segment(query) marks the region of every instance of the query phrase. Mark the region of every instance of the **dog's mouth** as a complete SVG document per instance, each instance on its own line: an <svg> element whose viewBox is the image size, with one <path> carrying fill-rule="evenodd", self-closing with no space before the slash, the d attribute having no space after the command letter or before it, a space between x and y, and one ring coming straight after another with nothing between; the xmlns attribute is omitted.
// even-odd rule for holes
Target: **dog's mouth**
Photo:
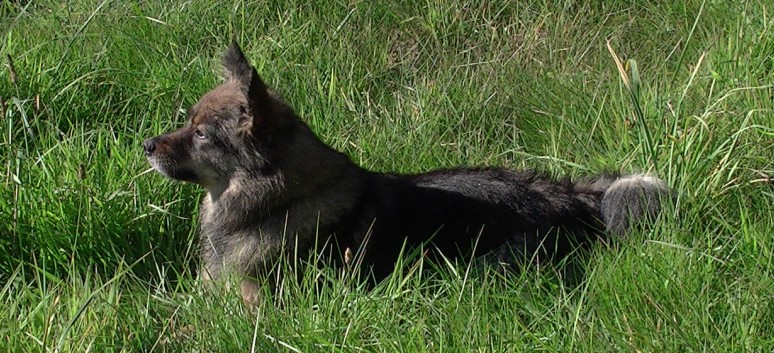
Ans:
<svg viewBox="0 0 774 353"><path fill-rule="evenodd" d="M169 163L164 163L160 162L159 158L154 155L148 155L146 157L151 167L166 177L171 178L173 178L172 177L168 171L167 164Z"/></svg>
<svg viewBox="0 0 774 353"><path fill-rule="evenodd" d="M160 157L157 155L149 155L147 158L151 166L161 174L168 178L176 180L195 183L199 182L198 176L191 170L182 166L178 163L170 158Z"/></svg>

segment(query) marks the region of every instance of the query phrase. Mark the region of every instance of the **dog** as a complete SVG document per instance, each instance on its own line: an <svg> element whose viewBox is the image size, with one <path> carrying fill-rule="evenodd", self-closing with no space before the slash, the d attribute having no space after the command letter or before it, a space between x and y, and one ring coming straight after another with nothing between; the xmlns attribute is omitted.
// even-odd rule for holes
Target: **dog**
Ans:
<svg viewBox="0 0 774 353"><path fill-rule="evenodd" d="M243 299L247 302L257 301L261 276L286 254L304 256L320 249L320 243L330 244L328 250L336 259L351 257L351 250L357 250L360 267L376 280L383 279L395 270L396 262L403 250L421 248L448 258L492 256L497 262L517 265L537 259L558 258L601 239L626 235L637 223L657 218L669 189L661 179L643 174L626 175L604 174L574 182L567 179L556 180L534 171L516 171L494 168L456 168L411 175L375 173L359 167L344 154L324 144L276 92L268 88L237 43L233 42L223 56L224 82L204 95L189 110L187 124L178 130L147 139L143 143L144 152L152 167L168 178L198 184L206 190L199 216L201 265L199 276L204 282L218 279L229 273L238 275Z"/></svg>

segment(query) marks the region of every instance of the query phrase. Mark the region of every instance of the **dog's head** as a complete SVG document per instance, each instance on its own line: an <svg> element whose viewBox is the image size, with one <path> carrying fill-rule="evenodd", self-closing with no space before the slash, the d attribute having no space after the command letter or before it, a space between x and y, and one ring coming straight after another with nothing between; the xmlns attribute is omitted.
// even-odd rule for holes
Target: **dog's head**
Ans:
<svg viewBox="0 0 774 353"><path fill-rule="evenodd" d="M201 98L188 112L188 120L185 126L175 131L147 139L143 143L145 153L151 165L161 173L170 178L199 184L211 191L226 188L234 173L241 172L253 175L270 172L272 140L293 115L287 106L269 90L245 57L237 43L233 42L223 57L224 73L224 82Z"/></svg>

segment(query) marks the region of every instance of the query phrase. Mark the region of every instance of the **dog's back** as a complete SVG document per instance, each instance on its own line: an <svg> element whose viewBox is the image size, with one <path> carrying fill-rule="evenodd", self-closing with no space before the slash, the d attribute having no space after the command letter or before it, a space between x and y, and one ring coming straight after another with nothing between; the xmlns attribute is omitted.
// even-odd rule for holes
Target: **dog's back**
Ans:
<svg viewBox="0 0 774 353"><path fill-rule="evenodd" d="M637 220L654 218L660 208L660 198L668 194L668 190L658 178L640 175L619 176L608 174L575 183L565 180L555 180L536 172L487 168L442 170L416 175L386 175L364 172L358 211L358 222L347 224L351 228L340 230L346 244L364 250L364 263L373 267L374 275L378 278L394 270L394 262L402 250L424 246L430 253L440 253L447 257L475 257L495 251L499 262L517 264L549 258L559 258L608 234L624 235Z"/></svg>

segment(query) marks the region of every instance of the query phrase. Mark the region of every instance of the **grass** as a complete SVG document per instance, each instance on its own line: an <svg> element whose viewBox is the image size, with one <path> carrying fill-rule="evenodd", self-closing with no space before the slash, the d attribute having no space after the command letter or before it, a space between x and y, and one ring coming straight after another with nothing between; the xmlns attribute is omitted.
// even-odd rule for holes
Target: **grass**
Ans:
<svg viewBox="0 0 774 353"><path fill-rule="evenodd" d="M0 2L0 117L0 289L0 351L329 351L342 352L493 351L618 351L622 352L774 351L774 189L770 178L774 173L774 6L765 1L532 1L318 2L296 1L210 3L181 1L136 3L103 0L71 2ZM678 192L678 202L654 228L633 236L615 250L599 251L592 258L582 283L567 287L550 269L501 275L487 270L471 276L464 264L446 265L433 277L419 270L395 277L368 292L335 269L308 269L300 282L287 282L255 312L248 312L234 295L203 294L189 273L195 262L195 213L201 190L150 174L139 145L143 139L184 123L181 111L219 81L219 55L235 35L266 81L276 87L325 141L349 154L355 162L375 170L420 171L442 166L487 164L576 176L608 169L656 173ZM318 276L331 283L318 292L309 288Z"/></svg>

